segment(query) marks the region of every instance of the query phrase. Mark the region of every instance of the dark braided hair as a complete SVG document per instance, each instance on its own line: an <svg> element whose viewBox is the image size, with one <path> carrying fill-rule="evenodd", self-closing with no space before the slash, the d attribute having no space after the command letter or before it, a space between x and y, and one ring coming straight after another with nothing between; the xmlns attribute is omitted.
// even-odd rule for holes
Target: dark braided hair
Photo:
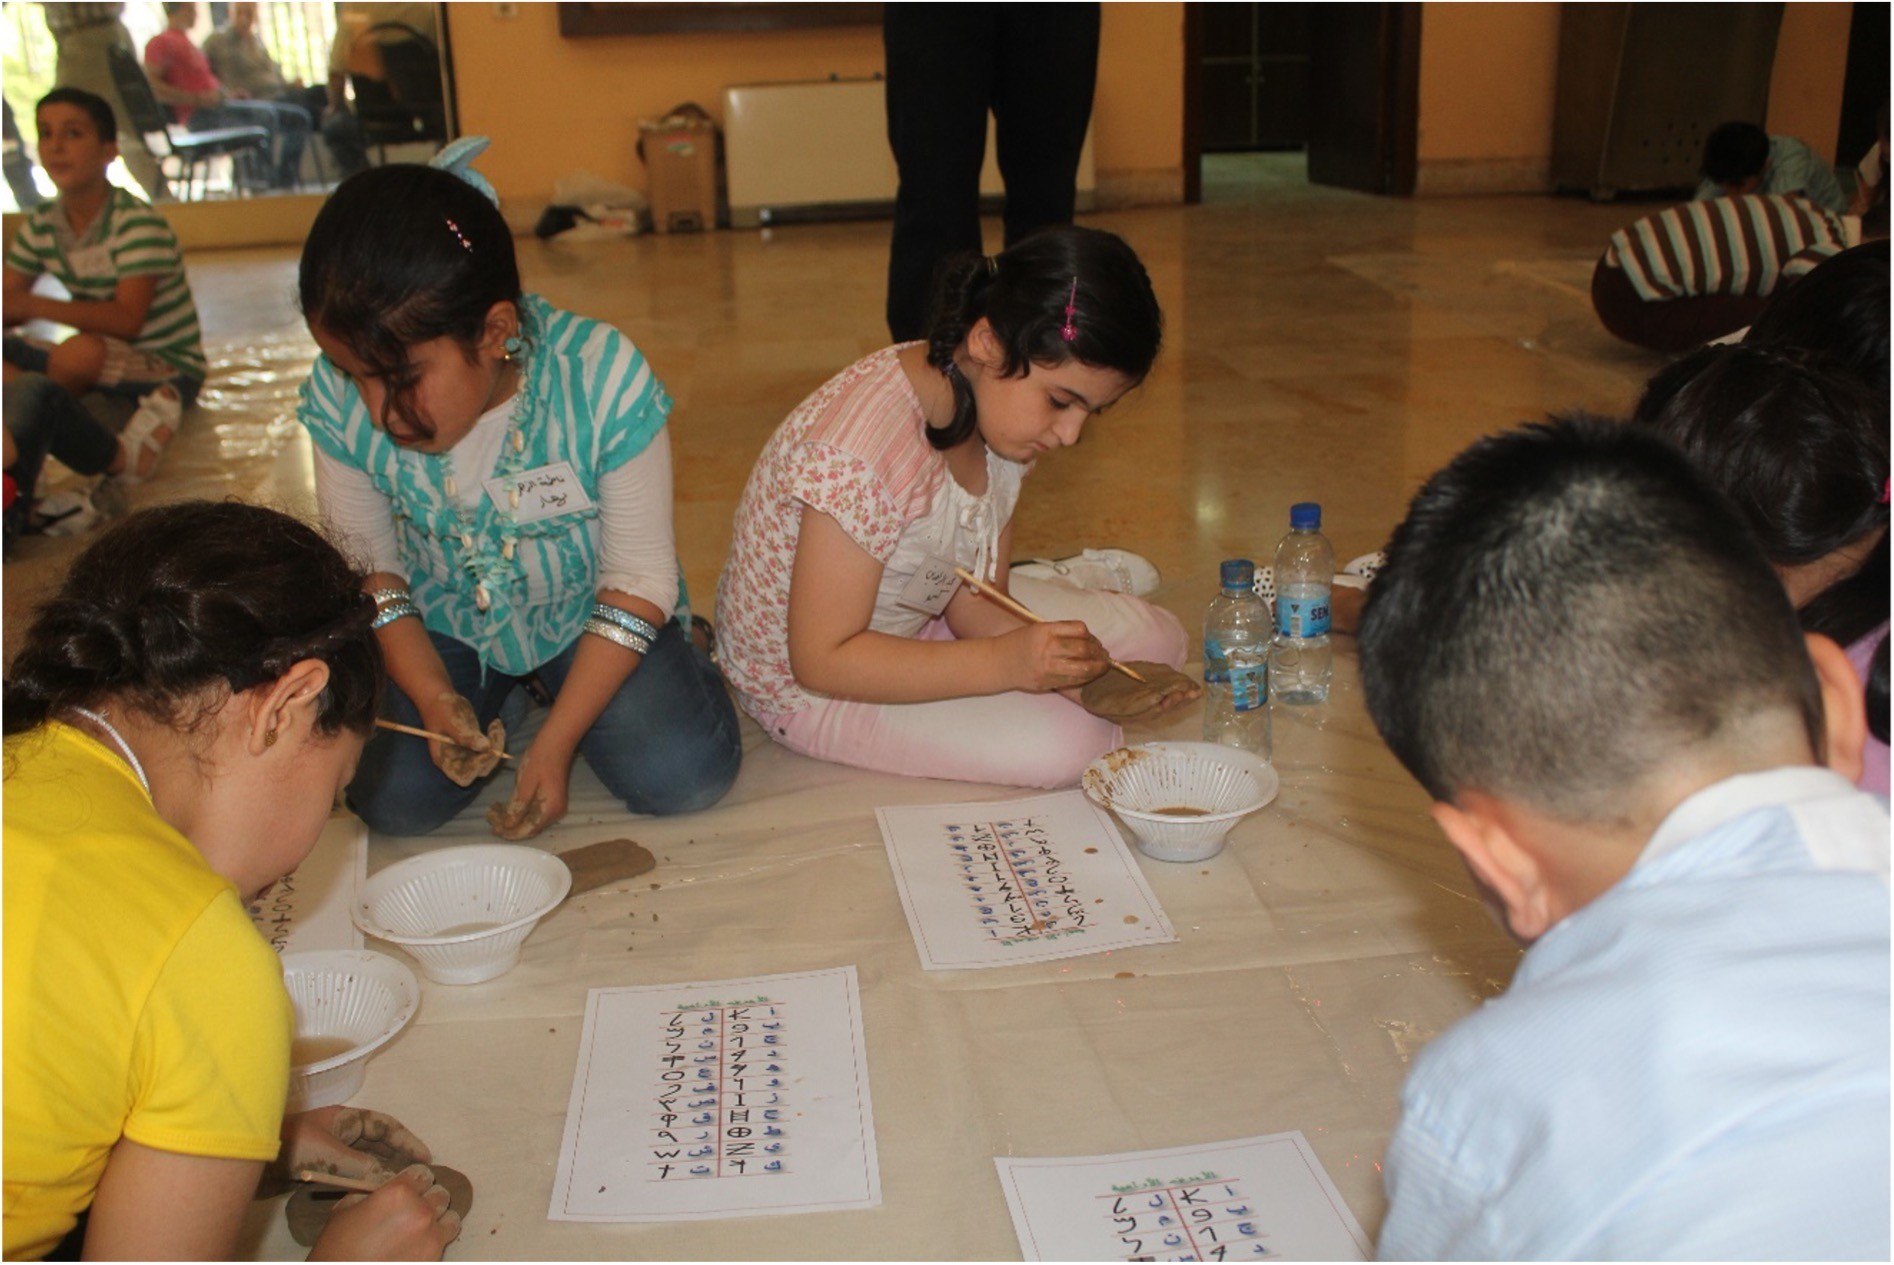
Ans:
<svg viewBox="0 0 1894 1265"><path fill-rule="evenodd" d="M299 267L299 301L305 321L339 340L388 386L384 416L375 420L403 440L432 438L433 425L413 411L408 348L443 337L455 340L471 360L489 311L496 302L520 302L522 288L511 232L500 212L484 194L450 172L410 163L368 169L343 182L320 210L306 240Z"/></svg>
<svg viewBox="0 0 1894 1265"><path fill-rule="evenodd" d="M74 706L95 706L107 698L182 731L202 720L188 711L203 704L203 691L223 682L234 694L274 680L302 659L322 660L331 670L314 725L319 733L371 732L379 702L383 661L371 625L375 611L360 574L314 529L278 511L234 502L189 501L141 511L113 526L78 556L60 589L39 610L4 680L4 734L24 733Z"/></svg>
<svg viewBox="0 0 1894 1265"><path fill-rule="evenodd" d="M1003 377L1024 374L1032 364L1057 365L1072 360L1125 374L1135 385L1147 375L1162 343L1162 315L1145 269L1129 245L1111 232L1076 226L1058 226L1037 232L990 260L972 252L947 260L939 274L926 360L946 375L954 392L955 414L950 426L926 431L935 450L952 449L975 431L977 416L971 386L955 365L953 356L979 319L986 318L1004 348ZM1068 301L1075 307L1070 342L1063 337Z"/></svg>

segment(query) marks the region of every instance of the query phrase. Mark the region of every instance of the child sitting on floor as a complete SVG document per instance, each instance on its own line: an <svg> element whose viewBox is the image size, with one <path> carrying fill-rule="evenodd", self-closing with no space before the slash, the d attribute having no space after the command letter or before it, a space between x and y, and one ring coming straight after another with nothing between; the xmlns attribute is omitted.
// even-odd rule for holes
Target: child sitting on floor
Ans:
<svg viewBox="0 0 1894 1265"><path fill-rule="evenodd" d="M1882 688L1869 691L1870 734L1861 786L1886 796L1889 789L1885 647L1889 622L1889 447L1886 381L1878 396L1836 362L1811 361L1803 353L1747 344L1700 349L1655 375L1638 407L1635 419L1675 443L1737 507L1786 589L1805 629L1823 634L1844 645L1864 680L1872 681L1876 655L1880 655Z"/></svg>
<svg viewBox="0 0 1894 1265"><path fill-rule="evenodd" d="M486 147L484 138L464 138L435 159L442 168L399 165L376 168L345 180L318 215L304 248L299 275L301 310L322 353L302 393L299 417L314 440L316 492L326 522L365 562L391 685L385 701L388 718L454 738L452 744L381 731L369 743L347 792L350 804L374 830L410 836L435 830L472 802L501 760L504 708L522 716L529 682L553 700L533 743L518 753L513 798L487 814L494 832L509 840L534 836L564 816L573 761L581 753L611 794L633 813L673 814L709 808L734 782L742 753L737 718L716 666L692 643L673 531L668 396L641 352L618 331L523 293L512 237L490 185L464 165Z"/></svg>
<svg viewBox="0 0 1894 1265"><path fill-rule="evenodd" d="M1887 1258L1889 1247L1889 822L1885 803L1856 789L1863 725L1860 691L1838 646L1800 630L1781 587L1733 509L1672 447L1635 427L1576 419L1534 426L1475 443L1419 491L1370 592L1360 636L1363 692L1379 732L1434 800L1432 814L1509 930L1529 947L1507 991L1433 1041L1415 1061L1385 1165L1390 1205L1378 1248L1383 1259Z"/></svg>
<svg viewBox="0 0 1894 1265"><path fill-rule="evenodd" d="M1049 622L1029 624L952 578L957 566L1006 594L1012 516L1024 477L1041 456L1076 443L1085 427L1144 379L1159 349L1162 320L1145 269L1122 239L1097 230L1066 227L1041 231L992 259L969 254L946 268L929 340L879 350L841 372L796 408L764 447L741 499L718 599L720 658L745 708L775 741L816 758L893 773L1010 785L1069 786L1091 760L1121 744L1116 719L1091 712L1077 692L1107 670L1107 658L1150 661L1154 687L1138 700L1155 713L1199 691L1178 673L1187 642L1176 617L1127 593L1087 590L1014 572L1011 595Z"/></svg>
<svg viewBox="0 0 1894 1265"><path fill-rule="evenodd" d="M1849 201L1836 178L1833 165L1822 159L1807 143L1790 136L1772 136L1753 123L1732 120L1714 129L1706 140L1702 164L1703 179L1694 196L1698 200L1746 194L1801 196L1831 212L1840 213L1849 209Z"/></svg>
<svg viewBox="0 0 1894 1265"><path fill-rule="evenodd" d="M125 400L130 417L122 431L135 474L148 474L201 386L206 370L197 315L175 236L163 218L139 198L107 181L106 169L117 154L117 124L111 107L99 97L77 89L59 87L36 105L40 163L60 193L57 199L30 212L7 253L4 270L5 323L11 327L33 319L71 326L80 332L53 347L11 335L3 343L7 368L44 373L77 397L96 389ZM70 293L68 301L33 292L40 276L51 275Z"/></svg>

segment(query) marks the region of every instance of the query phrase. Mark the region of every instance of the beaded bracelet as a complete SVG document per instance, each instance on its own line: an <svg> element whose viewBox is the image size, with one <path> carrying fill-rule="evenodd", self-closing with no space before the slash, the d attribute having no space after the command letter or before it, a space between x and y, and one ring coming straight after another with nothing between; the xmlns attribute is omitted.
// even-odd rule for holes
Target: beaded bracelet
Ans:
<svg viewBox="0 0 1894 1265"><path fill-rule="evenodd" d="M410 616L419 617L420 613L411 600L405 596L379 609L376 617L371 624L371 630L377 631L396 620Z"/></svg>
<svg viewBox="0 0 1894 1265"><path fill-rule="evenodd" d="M600 637L641 655L648 654L651 643L645 638L600 618L591 618L585 621L582 631Z"/></svg>
<svg viewBox="0 0 1894 1265"><path fill-rule="evenodd" d="M660 629L638 616L615 606L605 603L597 603L590 612L592 618L608 622L649 642L653 642L658 638Z"/></svg>

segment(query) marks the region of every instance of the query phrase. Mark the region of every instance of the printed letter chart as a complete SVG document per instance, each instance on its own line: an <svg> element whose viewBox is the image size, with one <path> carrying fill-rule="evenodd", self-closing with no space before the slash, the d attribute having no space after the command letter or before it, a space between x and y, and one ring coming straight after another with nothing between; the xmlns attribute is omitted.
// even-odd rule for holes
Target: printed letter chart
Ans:
<svg viewBox="0 0 1894 1265"><path fill-rule="evenodd" d="M880 1204L879 1174L856 970L854 966L728 981L591 990L549 1218L556 1221L653 1222L872 1208Z"/></svg>
<svg viewBox="0 0 1894 1265"><path fill-rule="evenodd" d="M360 949L364 938L351 920L350 911L366 878L368 830L363 822L351 815L332 815L311 852L294 872L278 881L247 906L254 924L279 954L334 949Z"/></svg>
<svg viewBox="0 0 1894 1265"><path fill-rule="evenodd" d="M1175 1261L1250 1260L1365 1260L1372 1246L1299 1130L1228 1142L1108 1156L1062 1159L995 1158L1025 1260L1082 1261L1120 1260Z"/></svg>
<svg viewBox="0 0 1894 1265"><path fill-rule="evenodd" d="M907 918L925 970L988 967L1049 960L1138 945L1175 942L1176 936L1137 864L1109 818L1076 790L1003 802L879 808L877 814Z"/></svg>

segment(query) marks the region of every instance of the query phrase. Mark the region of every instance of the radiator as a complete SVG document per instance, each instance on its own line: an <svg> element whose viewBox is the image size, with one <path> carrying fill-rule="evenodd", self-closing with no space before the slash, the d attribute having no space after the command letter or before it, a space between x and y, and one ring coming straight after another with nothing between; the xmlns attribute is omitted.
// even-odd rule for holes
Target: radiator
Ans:
<svg viewBox="0 0 1894 1265"><path fill-rule="evenodd" d="M891 213L898 183L896 167L887 142L883 81L879 79L741 85L726 89L724 115L726 176L731 225L749 227L788 221ZM1092 138L1088 132L1078 169L1078 209L1093 209L1096 188ZM989 117L986 160L981 179L982 202L1002 196Z"/></svg>

